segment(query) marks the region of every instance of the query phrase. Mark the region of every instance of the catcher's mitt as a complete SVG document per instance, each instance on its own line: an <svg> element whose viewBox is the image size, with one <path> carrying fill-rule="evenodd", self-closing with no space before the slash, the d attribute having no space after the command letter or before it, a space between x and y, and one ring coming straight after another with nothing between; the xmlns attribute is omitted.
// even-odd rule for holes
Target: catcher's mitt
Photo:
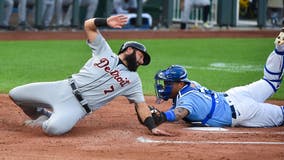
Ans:
<svg viewBox="0 0 284 160"><path fill-rule="evenodd" d="M159 111L158 109L153 106L148 106L150 111L151 111L152 116L156 125L157 126L158 126L163 123L167 121L166 117L164 113L164 112Z"/></svg>

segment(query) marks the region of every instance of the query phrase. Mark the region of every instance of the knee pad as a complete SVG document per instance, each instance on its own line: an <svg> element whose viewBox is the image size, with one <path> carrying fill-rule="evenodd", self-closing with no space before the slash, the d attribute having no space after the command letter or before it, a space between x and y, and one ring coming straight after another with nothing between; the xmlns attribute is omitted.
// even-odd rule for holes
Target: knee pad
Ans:
<svg viewBox="0 0 284 160"><path fill-rule="evenodd" d="M274 51L269 55L269 56L266 62L266 64L264 68L264 75L263 79L269 83L275 92L277 91L280 86L281 82L282 82L283 74L283 69L284 60L283 56L278 54Z"/></svg>
<svg viewBox="0 0 284 160"><path fill-rule="evenodd" d="M19 94L17 94L17 88L14 88L10 90L8 94L11 100L12 100L16 103L17 103L19 98Z"/></svg>

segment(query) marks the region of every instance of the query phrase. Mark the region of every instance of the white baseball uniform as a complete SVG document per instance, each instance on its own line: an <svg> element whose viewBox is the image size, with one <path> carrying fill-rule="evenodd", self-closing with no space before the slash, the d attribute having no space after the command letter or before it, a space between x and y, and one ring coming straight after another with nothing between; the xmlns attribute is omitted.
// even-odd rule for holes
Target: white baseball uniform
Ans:
<svg viewBox="0 0 284 160"><path fill-rule="evenodd" d="M275 93L280 86L283 77L284 65L284 44L282 48L278 47L273 51L271 53L267 59L264 70L264 77L257 81L244 86L236 87L232 88L225 92L216 92L208 89L195 82L190 82L196 85L195 89L189 86L191 85L187 85L180 90L177 96L173 101L173 105L169 111L165 112L168 121L174 121L175 119L171 114L175 108L184 108L190 113L184 117L183 120L214 127L232 126L255 127L273 127L283 125L284 121L284 106L278 106L273 104L265 103L268 98Z"/></svg>

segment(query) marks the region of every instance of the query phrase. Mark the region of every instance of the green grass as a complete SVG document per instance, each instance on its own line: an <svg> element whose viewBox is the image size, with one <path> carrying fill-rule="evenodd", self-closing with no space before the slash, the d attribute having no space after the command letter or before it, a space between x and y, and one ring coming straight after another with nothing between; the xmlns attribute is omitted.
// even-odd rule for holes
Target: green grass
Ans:
<svg viewBox="0 0 284 160"><path fill-rule="evenodd" d="M262 78L262 68L267 57L274 47L273 43L273 39L269 38L233 39L214 39L186 39L138 40L146 45L148 50L151 55L152 60L150 65L146 67L140 67L138 71L142 80L144 93L147 95L154 95L154 90L153 85L154 81L153 77L158 70L167 68L170 64L179 64L185 66L189 73L189 78L195 80L211 89L219 91L224 91L232 87L240 85L244 85ZM90 50L84 41L79 41L70 41L8 41L10 42L0 41L0 93L6 93L12 88L16 86L32 82L61 80L66 78L73 73L77 73L91 55ZM110 40L109 43L115 52L117 52L123 40ZM280 89L273 97L275 99L284 99L284 90ZM221 68L209 66L213 63L225 64L229 67ZM238 67L245 68L238 71Z"/></svg>

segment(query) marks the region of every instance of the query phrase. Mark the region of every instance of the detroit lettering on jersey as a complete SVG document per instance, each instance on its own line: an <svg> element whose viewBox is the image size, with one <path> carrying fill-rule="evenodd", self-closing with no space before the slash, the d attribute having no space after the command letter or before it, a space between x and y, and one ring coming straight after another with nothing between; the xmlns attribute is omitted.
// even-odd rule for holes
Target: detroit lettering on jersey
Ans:
<svg viewBox="0 0 284 160"><path fill-rule="evenodd" d="M131 82L126 78L123 79L120 75L120 72L117 70L110 70L109 64L109 60L106 58L101 58L99 63L94 63L94 67L95 66L99 68L103 68L105 71L106 72L110 74L120 85L122 87L123 87Z"/></svg>

